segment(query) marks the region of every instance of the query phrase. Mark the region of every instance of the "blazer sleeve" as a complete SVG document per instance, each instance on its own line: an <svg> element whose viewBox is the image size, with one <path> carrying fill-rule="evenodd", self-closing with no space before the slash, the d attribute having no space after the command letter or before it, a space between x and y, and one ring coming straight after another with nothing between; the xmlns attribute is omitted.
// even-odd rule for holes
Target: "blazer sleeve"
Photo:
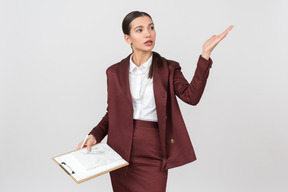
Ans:
<svg viewBox="0 0 288 192"><path fill-rule="evenodd" d="M95 138L97 142L98 143L102 141L104 137L108 134L109 124L109 120L108 105L109 107L108 102L108 98L107 100L107 104L106 113L103 117L101 121L91 130L89 134L92 134ZM109 67L106 71L107 81L107 92L108 90L108 71Z"/></svg>
<svg viewBox="0 0 288 192"><path fill-rule="evenodd" d="M107 106L107 111L103 118L102 119L98 124L98 125L93 128L90 132L89 134L92 134L95 138L97 142L97 143L101 142L106 135L107 135L109 126L109 121L108 108Z"/></svg>
<svg viewBox="0 0 288 192"><path fill-rule="evenodd" d="M209 60L204 59L200 54L197 64L197 67L191 82L189 84L188 82L182 74L180 65L177 62L176 67L174 73L173 82L175 94L183 101L189 104L194 105L198 104L200 100L204 90L209 73L209 69L211 68L213 62L212 61L210 57Z"/></svg>

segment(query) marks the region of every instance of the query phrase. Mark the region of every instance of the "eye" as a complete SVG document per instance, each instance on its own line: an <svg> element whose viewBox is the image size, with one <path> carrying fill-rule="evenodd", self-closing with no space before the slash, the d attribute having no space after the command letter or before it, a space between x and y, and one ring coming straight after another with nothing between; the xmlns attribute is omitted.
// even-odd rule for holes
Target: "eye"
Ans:
<svg viewBox="0 0 288 192"><path fill-rule="evenodd" d="M154 26L152 26L151 25L150 30L154 30Z"/></svg>
<svg viewBox="0 0 288 192"><path fill-rule="evenodd" d="M137 29L136 32L142 32L142 29Z"/></svg>

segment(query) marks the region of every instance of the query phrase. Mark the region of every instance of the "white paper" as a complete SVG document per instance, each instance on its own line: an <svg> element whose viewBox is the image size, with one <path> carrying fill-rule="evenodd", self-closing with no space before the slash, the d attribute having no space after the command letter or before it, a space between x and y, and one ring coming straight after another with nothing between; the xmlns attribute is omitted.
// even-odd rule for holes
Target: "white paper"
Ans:
<svg viewBox="0 0 288 192"><path fill-rule="evenodd" d="M75 173L70 175L78 181L85 179L92 176L106 171L117 167L127 163L119 154L114 151L111 147L104 143L100 143L93 146L92 147L89 153L86 148L75 151L55 158L56 161L61 164L63 162L72 170L68 172L74 171Z"/></svg>

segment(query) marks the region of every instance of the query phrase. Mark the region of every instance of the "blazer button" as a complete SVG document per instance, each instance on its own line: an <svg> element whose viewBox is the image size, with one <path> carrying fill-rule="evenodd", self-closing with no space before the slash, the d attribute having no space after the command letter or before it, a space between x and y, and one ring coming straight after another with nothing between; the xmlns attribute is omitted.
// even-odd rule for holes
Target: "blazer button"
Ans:
<svg viewBox="0 0 288 192"><path fill-rule="evenodd" d="M174 139L171 139L170 142L172 145L174 143Z"/></svg>

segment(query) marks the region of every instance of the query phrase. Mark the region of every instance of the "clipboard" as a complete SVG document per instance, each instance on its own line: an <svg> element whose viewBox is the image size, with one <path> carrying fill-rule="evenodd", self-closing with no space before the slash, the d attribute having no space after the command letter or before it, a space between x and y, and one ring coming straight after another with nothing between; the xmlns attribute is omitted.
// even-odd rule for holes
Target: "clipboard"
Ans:
<svg viewBox="0 0 288 192"><path fill-rule="evenodd" d="M56 162L75 182L79 184L85 181L89 180L98 176L112 171L124 167L130 164L126 161L115 151L106 143L99 143L92 146L90 152L87 151L87 148L84 148L63 154L52 158Z"/></svg>

